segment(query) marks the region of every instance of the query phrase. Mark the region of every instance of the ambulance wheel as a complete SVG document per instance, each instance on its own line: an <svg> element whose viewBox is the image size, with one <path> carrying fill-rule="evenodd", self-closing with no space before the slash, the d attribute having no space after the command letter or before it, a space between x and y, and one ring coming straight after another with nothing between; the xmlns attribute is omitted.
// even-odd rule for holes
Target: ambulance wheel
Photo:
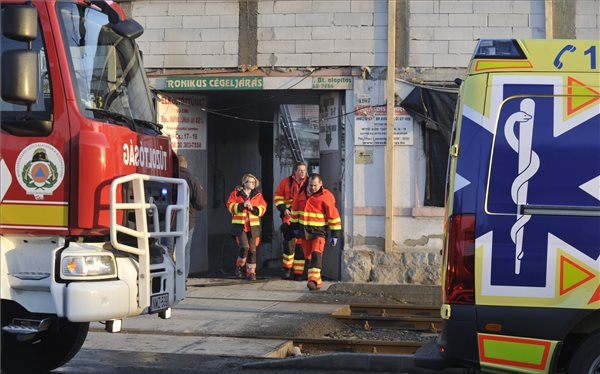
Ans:
<svg viewBox="0 0 600 374"><path fill-rule="evenodd" d="M584 340L577 348L570 360L567 373L594 374L600 374L600 332L597 332Z"/></svg>
<svg viewBox="0 0 600 374"><path fill-rule="evenodd" d="M62 318L55 320L49 329L40 333L32 339L25 341L19 341L17 335L2 331L1 338L1 368L3 372L12 373L31 373L46 372L59 367L63 365L76 355L83 344L88 333L89 323L74 323ZM4 308L5 304L3 302L2 317L2 325L6 326L7 315L11 313ZM20 318L32 317L18 313Z"/></svg>

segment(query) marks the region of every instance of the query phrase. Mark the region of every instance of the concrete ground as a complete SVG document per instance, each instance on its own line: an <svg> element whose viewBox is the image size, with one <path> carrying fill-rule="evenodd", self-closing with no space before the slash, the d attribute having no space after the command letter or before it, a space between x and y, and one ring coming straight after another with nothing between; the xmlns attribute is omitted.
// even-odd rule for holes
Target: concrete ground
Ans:
<svg viewBox="0 0 600 374"><path fill-rule="evenodd" d="M190 278L185 300L173 309L171 320L162 320L155 315L149 315L130 318L123 321L123 332L114 334L105 332L101 323L93 323L83 350L108 350L128 352L141 352L253 358L263 358L257 365L264 367L309 367L313 364L343 370L356 370L357 366L368 370L387 371L408 370L412 373L423 372L413 366L411 355L379 355L339 353L316 356L303 355L290 358L293 348L291 338L307 338L322 337L327 333L340 328L340 322L330 317L331 313L349 303L380 303L439 304L439 287L355 284L324 282L322 291L308 292L305 282L283 281L275 278L249 282L244 280L222 279ZM280 339L256 339L256 337L284 337Z"/></svg>

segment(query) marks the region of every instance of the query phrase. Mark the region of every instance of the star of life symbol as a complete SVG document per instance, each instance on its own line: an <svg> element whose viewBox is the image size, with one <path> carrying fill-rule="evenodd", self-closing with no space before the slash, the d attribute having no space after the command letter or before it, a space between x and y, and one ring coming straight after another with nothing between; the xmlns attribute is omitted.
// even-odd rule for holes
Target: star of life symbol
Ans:
<svg viewBox="0 0 600 374"><path fill-rule="evenodd" d="M59 151L54 147L47 143L33 143L23 149L17 158L15 166L15 174L19 183L28 195L34 195L37 200L42 200L44 195L51 195L60 185L63 179L65 170L64 161Z"/></svg>
<svg viewBox="0 0 600 374"><path fill-rule="evenodd" d="M540 160L538 155L532 148L534 119L535 103L532 99L523 99L520 104L520 111L512 114L507 120L504 129L504 134L508 143L513 150L518 153L518 175L514 180L511 187L511 196L513 201L517 206L517 220L511 228L510 233L511 238L515 246L515 274L519 274L522 259L524 254L523 247L523 243L524 227L531 218L531 216L521 214L521 206L527 204L528 182L537 172L540 166ZM515 127L519 124L518 137L515 132Z"/></svg>
<svg viewBox="0 0 600 374"><path fill-rule="evenodd" d="M493 137L507 145L497 149L503 160L514 159L512 165L497 163L514 176L506 178L506 174L496 174L495 186L503 186L489 193L493 195L491 213L475 242L476 248L482 248L481 267L481 282L477 295L483 304L507 302L505 298L523 297L521 302L531 306L564 306L567 301L572 306L588 307L600 304L600 257L597 224L592 218L578 218L580 224L575 231L572 225L548 225L549 218L536 220L522 214L522 205L532 204L564 206L597 207L600 200L597 148L582 149L569 145L580 136L592 141L598 137L597 123L600 118L600 101L589 95L570 103L566 83L573 79L561 76L511 76L501 75L493 78L489 114L485 115L465 104L463 108L463 117L485 130L482 136L494 146ZM457 167L454 192L469 188L469 194L473 193L476 171ZM531 95L531 85L536 86L539 95L552 95L532 102L523 95ZM570 159L557 158L555 149L570 151ZM501 113L508 98L517 105L505 113ZM513 261L501 251L514 249L515 256ZM532 128L536 129L536 139L526 135ZM506 222L512 229L507 234L504 230ZM462 157L474 157L466 151ZM584 238L580 233L592 230ZM560 183L555 183L555 178L560 178ZM470 130L479 131L476 126ZM529 241L535 244L529 248ZM503 154L504 150L512 155Z"/></svg>

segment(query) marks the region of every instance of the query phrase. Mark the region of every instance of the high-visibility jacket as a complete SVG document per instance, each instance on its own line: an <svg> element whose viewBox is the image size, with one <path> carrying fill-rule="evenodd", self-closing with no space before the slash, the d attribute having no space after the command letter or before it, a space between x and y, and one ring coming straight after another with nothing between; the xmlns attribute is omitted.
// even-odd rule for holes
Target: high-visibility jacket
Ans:
<svg viewBox="0 0 600 374"><path fill-rule="evenodd" d="M245 232L249 232L251 227L260 227L260 218L266 213L267 204L264 199L261 192L256 190L252 190L249 196L245 195L243 188L237 186L231 193L227 201L227 207L232 215L232 225L243 225ZM251 211L244 207L244 201L249 200L253 207Z"/></svg>
<svg viewBox="0 0 600 374"><path fill-rule="evenodd" d="M283 212L287 209L291 211L294 198L295 198L302 186L306 184L308 178L305 178L299 182L292 175L282 179L274 193L274 203L277 209L281 212L282 216L281 215L282 221L286 224L290 224L290 216L283 216Z"/></svg>
<svg viewBox="0 0 600 374"><path fill-rule="evenodd" d="M329 229L331 237L339 237L339 233L342 229L341 220L336 204L334 195L328 190L323 187L315 193L309 196L307 189L307 184L298 193L293 203L291 219L294 229L303 228L306 235L306 240L316 236L327 237Z"/></svg>

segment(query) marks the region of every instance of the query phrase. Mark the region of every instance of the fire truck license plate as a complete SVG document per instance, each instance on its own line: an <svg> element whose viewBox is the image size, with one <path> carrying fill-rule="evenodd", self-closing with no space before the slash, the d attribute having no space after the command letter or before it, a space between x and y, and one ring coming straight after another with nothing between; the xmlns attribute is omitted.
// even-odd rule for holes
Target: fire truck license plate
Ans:
<svg viewBox="0 0 600 374"><path fill-rule="evenodd" d="M153 313L167 309L169 306L169 294L167 293L162 293L164 294L160 294L151 296L150 303L150 313Z"/></svg>

